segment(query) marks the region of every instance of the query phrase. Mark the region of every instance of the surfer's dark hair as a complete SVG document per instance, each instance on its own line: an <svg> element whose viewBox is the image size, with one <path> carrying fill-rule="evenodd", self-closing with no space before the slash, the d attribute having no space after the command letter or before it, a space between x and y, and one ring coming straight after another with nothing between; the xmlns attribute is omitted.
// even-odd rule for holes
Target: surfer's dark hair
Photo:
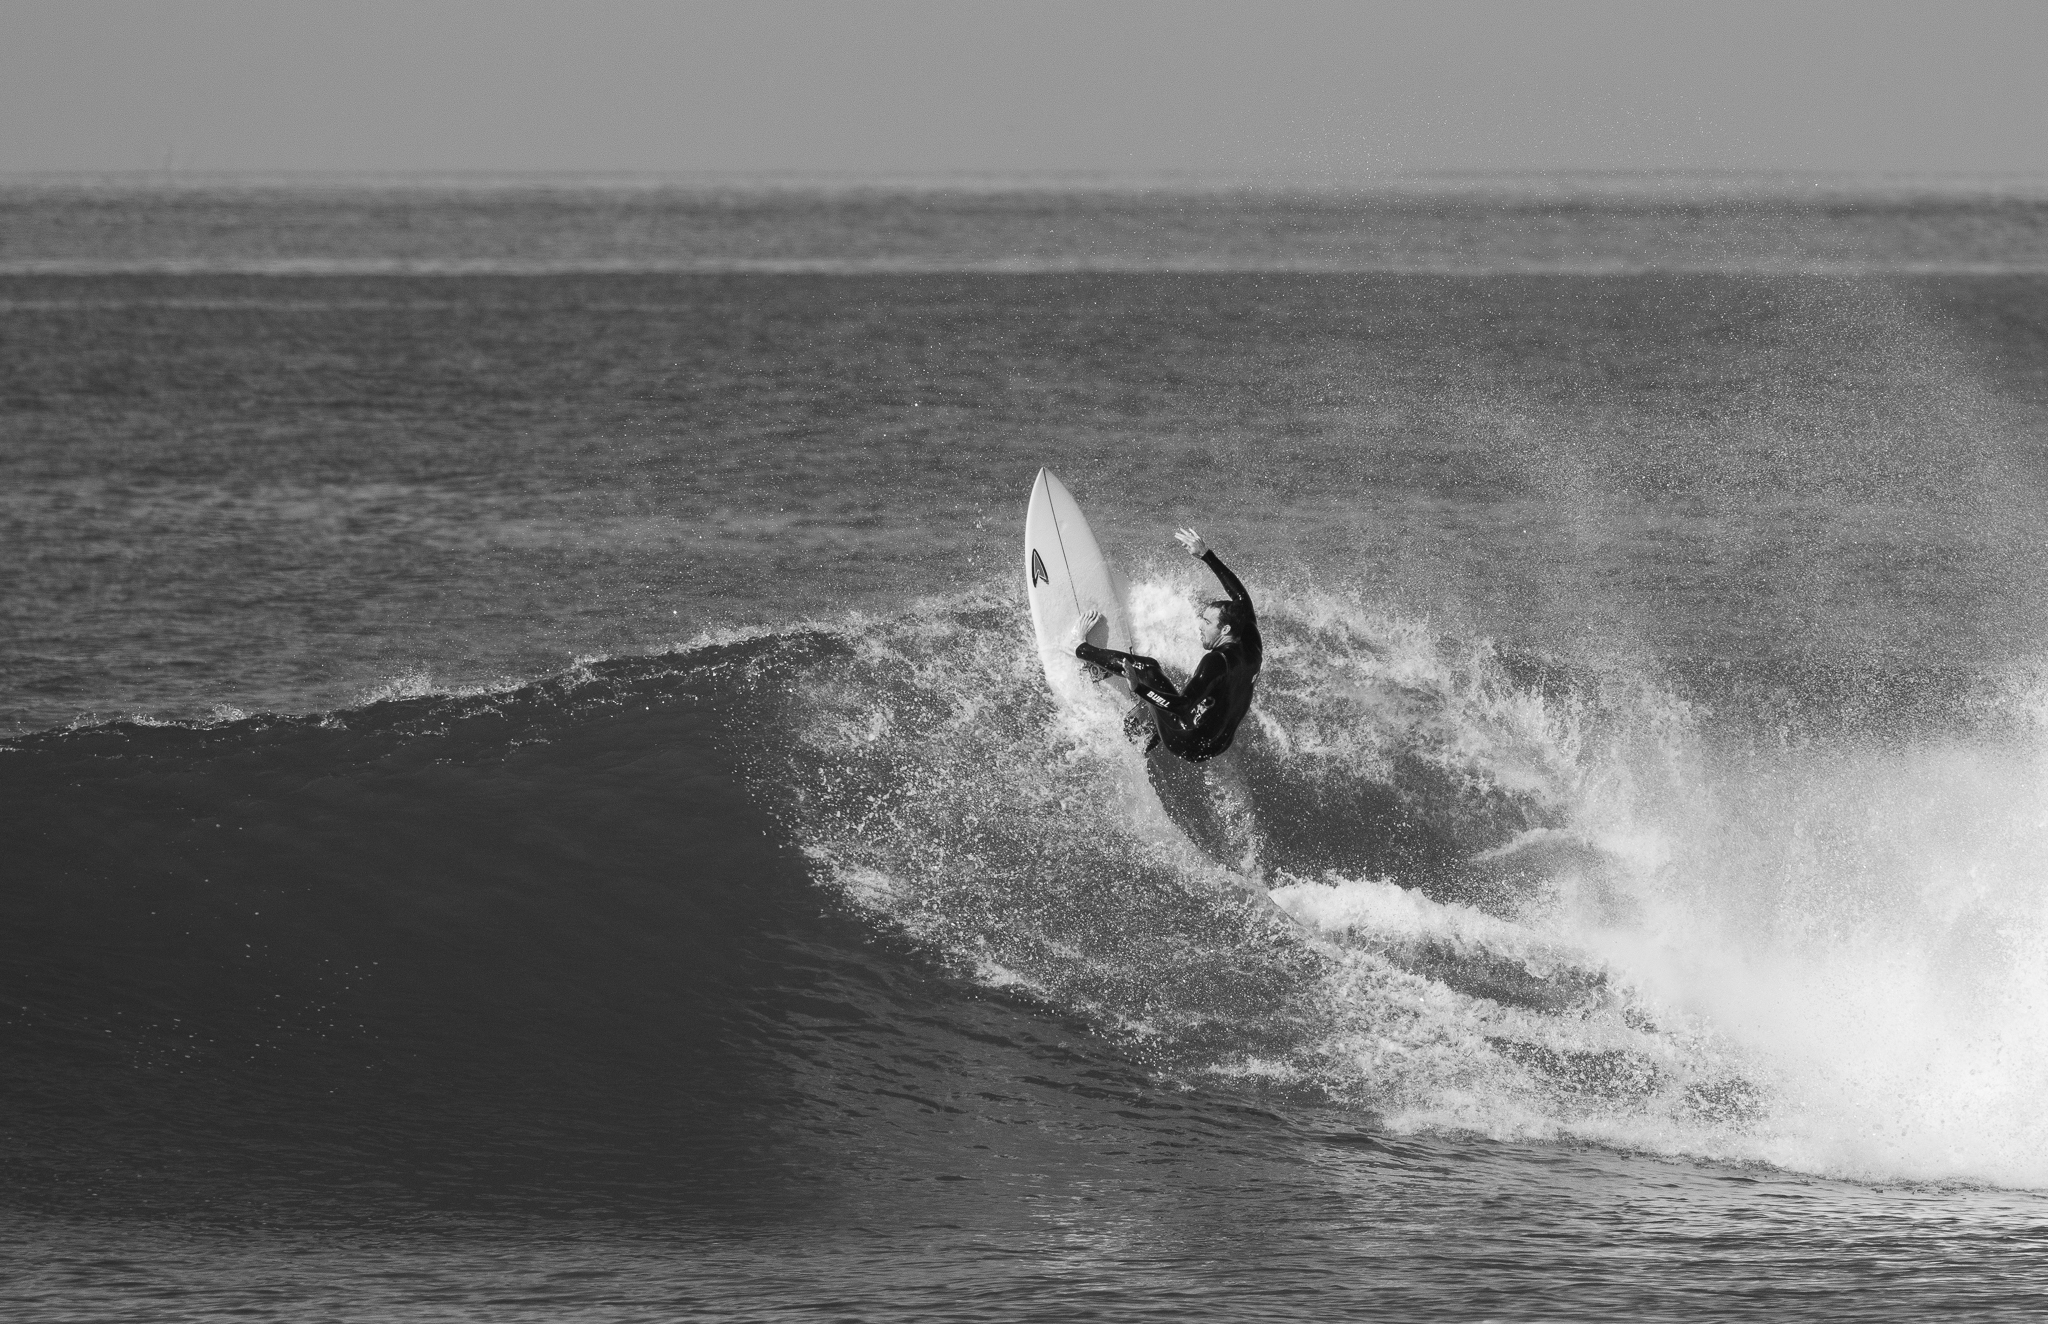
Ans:
<svg viewBox="0 0 2048 1324"><path fill-rule="evenodd" d="M1217 610L1219 624L1231 630L1233 634L1241 635L1253 624L1254 616L1247 605L1231 599L1219 599L1210 601L1207 606Z"/></svg>

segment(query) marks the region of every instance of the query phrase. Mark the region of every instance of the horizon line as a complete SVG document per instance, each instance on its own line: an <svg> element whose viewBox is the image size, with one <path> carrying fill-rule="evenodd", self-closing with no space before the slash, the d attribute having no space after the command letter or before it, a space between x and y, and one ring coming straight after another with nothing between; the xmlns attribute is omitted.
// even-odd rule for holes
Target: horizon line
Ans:
<svg viewBox="0 0 2048 1324"><path fill-rule="evenodd" d="M715 259L700 261L522 261L445 259L169 259L147 260L46 259L0 260L0 280L47 278L148 277L291 278L480 278L795 276L840 277L905 276L1353 275L1463 277L1543 276L1571 278L1749 276L1837 279L1880 276L1917 277L2048 276L2048 257L2012 261L1840 259L1734 262L1595 261L1318 263L1292 259L1047 260L1043 259ZM0 295L0 305L21 302Z"/></svg>
<svg viewBox="0 0 2048 1324"><path fill-rule="evenodd" d="M501 169L195 169L172 167L120 169L0 169L0 188L126 188L142 191L213 188L361 188L479 190L538 188L646 190L699 188L802 192L1093 192L1347 194L1513 191L1674 192L1839 192L1915 190L1952 193L2048 190L2048 171L1770 170L1715 168L1452 169L1327 172L1159 170L1127 171L1054 169L1023 171L967 170L928 171Z"/></svg>

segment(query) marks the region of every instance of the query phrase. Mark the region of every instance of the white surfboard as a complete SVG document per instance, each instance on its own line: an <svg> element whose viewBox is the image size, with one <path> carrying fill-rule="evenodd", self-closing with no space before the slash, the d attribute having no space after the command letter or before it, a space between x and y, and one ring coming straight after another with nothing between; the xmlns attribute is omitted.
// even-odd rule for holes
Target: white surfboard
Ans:
<svg viewBox="0 0 2048 1324"><path fill-rule="evenodd" d="M1064 699L1078 694L1099 674L1074 656L1076 623L1095 612L1104 617L1087 636L1088 642L1121 652L1132 648L1123 581L1110 569L1076 500L1052 471L1041 467L1034 482L1026 517L1024 570L1041 661L1054 694ZM1129 696L1128 683L1119 675L1102 683L1114 686L1120 696Z"/></svg>

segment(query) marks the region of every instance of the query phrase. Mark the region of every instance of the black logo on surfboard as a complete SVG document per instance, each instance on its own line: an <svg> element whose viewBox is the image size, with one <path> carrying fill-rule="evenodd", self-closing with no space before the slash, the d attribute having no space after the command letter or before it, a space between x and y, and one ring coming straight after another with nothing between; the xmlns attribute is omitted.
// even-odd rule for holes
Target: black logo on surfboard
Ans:
<svg viewBox="0 0 2048 1324"><path fill-rule="evenodd" d="M1034 549L1031 553L1031 585L1035 587L1038 583L1049 583L1049 576L1038 552Z"/></svg>

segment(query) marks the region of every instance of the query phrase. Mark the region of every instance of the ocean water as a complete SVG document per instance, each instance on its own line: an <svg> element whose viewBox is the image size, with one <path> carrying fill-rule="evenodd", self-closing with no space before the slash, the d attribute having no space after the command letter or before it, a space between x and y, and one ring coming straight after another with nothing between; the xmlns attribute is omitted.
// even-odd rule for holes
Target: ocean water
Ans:
<svg viewBox="0 0 2048 1324"><path fill-rule="evenodd" d="M1355 192L1158 181L28 180L0 186L0 1299L9 1318L1647 1319L2025 1317L2048 1281L2048 352L2048 189L2026 181L1413 180ZM1030 635L1021 567L1022 506L1040 464L1066 479L1131 584L1140 645L1185 670L1205 577L1169 536L1196 523L1258 598L1270 657L1237 749L1200 771L1139 755L1104 701L1055 704Z"/></svg>

